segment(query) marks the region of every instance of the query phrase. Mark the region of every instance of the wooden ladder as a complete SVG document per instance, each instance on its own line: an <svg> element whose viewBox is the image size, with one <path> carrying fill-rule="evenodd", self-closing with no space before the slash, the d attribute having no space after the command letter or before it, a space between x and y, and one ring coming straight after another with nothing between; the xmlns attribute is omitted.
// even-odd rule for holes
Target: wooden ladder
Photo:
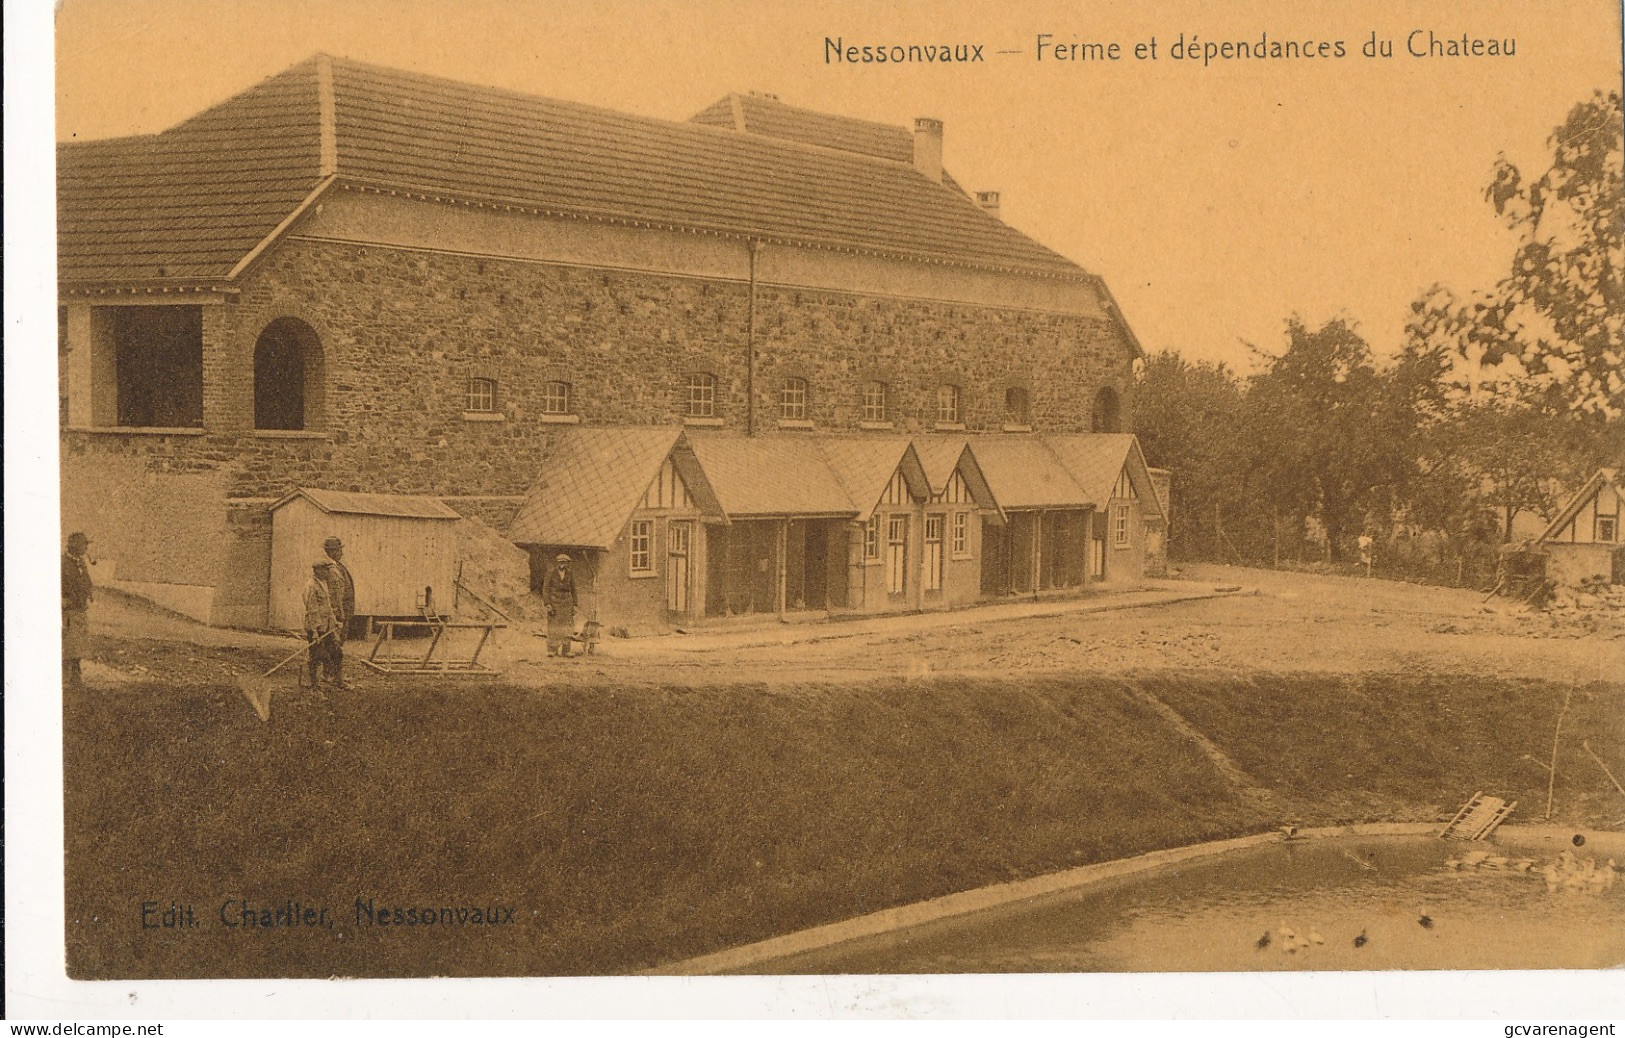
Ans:
<svg viewBox="0 0 1625 1038"><path fill-rule="evenodd" d="M1439 834L1440 838L1467 841L1486 839L1518 805L1516 801L1509 803L1500 798L1488 796L1479 790L1468 800Z"/></svg>

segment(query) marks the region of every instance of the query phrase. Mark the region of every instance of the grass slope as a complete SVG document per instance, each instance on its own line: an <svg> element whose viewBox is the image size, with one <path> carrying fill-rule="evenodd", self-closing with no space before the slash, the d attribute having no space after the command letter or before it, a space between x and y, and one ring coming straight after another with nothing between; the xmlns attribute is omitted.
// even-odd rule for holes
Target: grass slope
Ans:
<svg viewBox="0 0 1625 1038"><path fill-rule="evenodd" d="M535 690L491 684L363 690L323 703L298 692L278 693L271 724L261 724L234 688L213 684L92 691L70 698L66 711L67 947L73 977L527 975L621 973L945 893L1143 851L1260 830L1281 821L1231 787L1205 754L1117 680L1082 676L1004 681L945 679L843 686ZM1528 731L1550 731L1538 713L1552 689L1427 678L1258 680L1180 677L1141 680L1309 823L1347 817L1431 817L1440 805L1518 771ZM397 906L507 906L512 925L385 928L357 924L356 898ZM261 930L220 926L220 904L237 897L265 907L290 899L329 908L334 926ZM1566 724L1610 761L1621 759L1618 690L1578 703ZM192 904L199 926L142 928L142 902ZM1608 788L1575 765L1559 806L1595 808ZM1429 728L1464 733L1455 741L1425 736Z"/></svg>

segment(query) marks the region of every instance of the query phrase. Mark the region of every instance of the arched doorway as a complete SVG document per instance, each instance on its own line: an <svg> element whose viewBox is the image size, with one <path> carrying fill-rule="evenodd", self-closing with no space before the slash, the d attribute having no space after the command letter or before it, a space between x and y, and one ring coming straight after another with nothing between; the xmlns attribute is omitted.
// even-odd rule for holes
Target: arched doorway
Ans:
<svg viewBox="0 0 1625 1038"><path fill-rule="evenodd" d="M322 424L324 372L323 352L319 338L310 326L297 318L285 317L271 322L259 335L254 350L254 428L262 430L318 430Z"/></svg>
<svg viewBox="0 0 1625 1038"><path fill-rule="evenodd" d="M1122 432L1121 407L1118 394L1112 387L1104 387L1097 393L1092 412L1092 431L1098 433L1115 433Z"/></svg>

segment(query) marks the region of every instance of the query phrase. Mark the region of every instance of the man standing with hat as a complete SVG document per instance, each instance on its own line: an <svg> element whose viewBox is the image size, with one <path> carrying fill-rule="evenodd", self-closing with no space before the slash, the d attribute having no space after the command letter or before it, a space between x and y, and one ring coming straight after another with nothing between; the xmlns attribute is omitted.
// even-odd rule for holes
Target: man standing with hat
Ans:
<svg viewBox="0 0 1625 1038"><path fill-rule="evenodd" d="M347 638L350 622L355 612L355 586L351 573L343 562L343 542L338 536L329 536L324 543L324 550L333 563L328 575L328 580L333 609L338 625L338 642L342 645Z"/></svg>
<svg viewBox="0 0 1625 1038"><path fill-rule="evenodd" d="M307 662L310 685L314 690L320 687L319 674L324 672L335 688L343 689L344 685L342 671L343 654L338 621L330 589L334 564L332 559L324 557L312 562L312 575L305 587L303 595L305 635L309 644Z"/></svg>
<svg viewBox="0 0 1625 1038"><path fill-rule="evenodd" d="M63 632L63 683L65 688L79 688L82 682L81 671L81 660L89 651L88 606L93 596L93 585L85 556L89 542L88 536L82 532L73 532L68 537L66 551L62 557L61 588Z"/></svg>
<svg viewBox="0 0 1625 1038"><path fill-rule="evenodd" d="M546 574L543 584L543 598L548 614L547 637L547 655L571 656L571 641L574 634L574 615L577 605L577 591L570 555L561 552L555 559L555 566Z"/></svg>

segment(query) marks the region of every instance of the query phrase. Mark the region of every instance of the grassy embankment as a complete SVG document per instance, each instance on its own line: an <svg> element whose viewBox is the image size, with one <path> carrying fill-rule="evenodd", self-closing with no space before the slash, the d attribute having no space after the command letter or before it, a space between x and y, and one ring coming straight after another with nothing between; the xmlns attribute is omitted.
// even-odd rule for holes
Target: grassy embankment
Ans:
<svg viewBox="0 0 1625 1038"><path fill-rule="evenodd" d="M261 724L233 686L204 685L89 691L67 707L67 943L75 977L616 974L952 891L1154 849L1266 829L1283 821L1430 820L1479 787L1523 800L1518 816L1533 819L1544 808L1545 774L1520 755L1547 756L1560 688L1430 677L1236 679L1186 675L1137 681L1187 718L1271 796L1236 788L1205 753L1120 680L1090 676L876 683L862 686L535 690L488 684L361 691L322 704L302 693L279 694L271 723ZM1625 690L1610 687L1575 696L1558 781L1558 817L1579 824L1618 819L1625 805L1578 746L1583 737L1610 763L1625 755ZM357 897L383 905L504 905L514 910L510 926L358 927ZM264 931L221 927L218 909L228 899L327 906L335 926ZM193 904L198 927L142 929L141 902Z"/></svg>

